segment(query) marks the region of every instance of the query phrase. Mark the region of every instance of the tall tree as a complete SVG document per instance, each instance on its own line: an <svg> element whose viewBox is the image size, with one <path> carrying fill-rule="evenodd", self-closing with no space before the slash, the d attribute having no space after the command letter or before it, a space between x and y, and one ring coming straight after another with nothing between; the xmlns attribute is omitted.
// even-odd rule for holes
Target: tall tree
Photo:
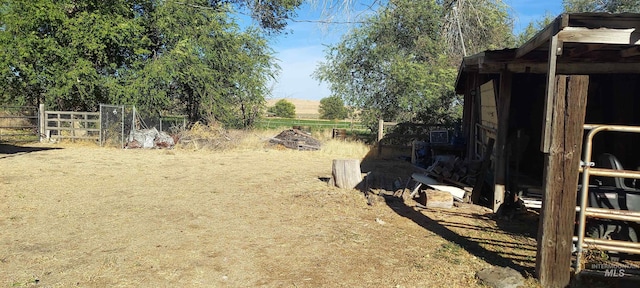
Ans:
<svg viewBox="0 0 640 288"><path fill-rule="evenodd" d="M427 1L389 0L388 5L366 20L364 24L352 30L337 44L328 48L325 64L321 64L314 75L320 80L328 82L332 94L342 98L350 106L362 111L363 121L373 128L377 119L401 121L419 120L435 124L446 124L454 122L461 117L461 99L454 93L453 88L462 50L450 48L453 44L446 40L448 34L446 24L451 14L451 6L460 2L425 0ZM468 46L470 52L493 47L501 47L495 41L504 41L510 39L511 23L507 13L490 13L497 18L490 21L481 21L483 33L496 33L493 37L467 37L465 41L474 44ZM507 6L497 5L493 9L501 11ZM496 1L477 1L484 3L502 2Z"/></svg>
<svg viewBox="0 0 640 288"><path fill-rule="evenodd" d="M437 2L442 8L442 14L440 18L442 30L442 37L445 44L446 51L457 60L464 55L461 47L465 47L468 56L486 50L494 50L512 46L514 39L512 34L513 24L513 20L509 14L509 6L501 0L438 0Z"/></svg>
<svg viewBox="0 0 640 288"><path fill-rule="evenodd" d="M595 0L597 1L589 0L563 0L564 8L566 12L607 12L614 13L631 12L636 13L640 12L640 1L634 0Z"/></svg>
<svg viewBox="0 0 640 288"><path fill-rule="evenodd" d="M32 1L0 0L0 84L2 101L17 104L32 104L44 103L50 108L68 110L95 110L98 103L134 104L150 113L173 111L188 114L191 120L216 120L235 126L250 126L261 110L268 91L266 84L278 70L264 35L281 31L301 0L224 0L220 1L200 0L167 1L149 0L115 0L111 1L91 0L36 0ZM231 3L240 9L244 7L257 19L265 30L250 29L242 31L229 15L232 10Z"/></svg>
<svg viewBox="0 0 640 288"><path fill-rule="evenodd" d="M160 45L154 46L152 56L145 59L142 65L143 69L129 74L122 79L125 89L119 93L120 99L127 99L128 95L137 95L130 90L140 91L141 96L131 100L137 105L151 110L155 107L170 107L187 113L192 121L218 121L234 126L245 127L251 125L264 105L264 98L267 94L266 83L277 71L274 59L265 39L254 29L242 33L236 23L230 22L226 14L214 10L168 2L156 7L147 27L150 35L158 35Z"/></svg>
<svg viewBox="0 0 640 288"><path fill-rule="evenodd" d="M118 68L130 65L136 60L137 50L144 50L146 37L139 37L142 30L139 20L127 1L55 1L47 0L25 1L14 1L6 0L1 2L0 14L3 24L3 28L0 33L0 82L3 88L3 99L23 104L32 104L45 103L50 106L62 109L91 109L108 98L105 86L106 79L115 75Z"/></svg>
<svg viewBox="0 0 640 288"><path fill-rule="evenodd" d="M330 119L328 120L343 119L348 116L348 111L344 104L344 101L340 97L334 96L330 96L320 100L319 111L321 119Z"/></svg>

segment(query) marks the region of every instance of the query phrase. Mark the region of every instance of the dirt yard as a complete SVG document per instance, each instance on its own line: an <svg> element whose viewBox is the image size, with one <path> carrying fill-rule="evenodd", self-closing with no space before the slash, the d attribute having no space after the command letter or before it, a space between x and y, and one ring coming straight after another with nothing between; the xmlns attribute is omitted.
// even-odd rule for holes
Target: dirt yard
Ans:
<svg viewBox="0 0 640 288"><path fill-rule="evenodd" d="M260 147L226 151L156 150L125 150L88 146L38 145L31 148L0 145L0 286L92 287L482 287L474 276L478 270L493 265L514 267L526 276L534 270L535 236L525 234L535 223L514 220L504 225L490 218L486 211L475 206L466 206L445 210L415 210L411 200L378 197L371 207L360 192L329 187L322 179L330 176L332 159L366 157L367 149L341 149L335 142L319 151L297 151ZM406 162L365 159L362 172L374 171L381 188L399 177L408 178L412 169ZM526 285L536 287L536 282L529 277Z"/></svg>

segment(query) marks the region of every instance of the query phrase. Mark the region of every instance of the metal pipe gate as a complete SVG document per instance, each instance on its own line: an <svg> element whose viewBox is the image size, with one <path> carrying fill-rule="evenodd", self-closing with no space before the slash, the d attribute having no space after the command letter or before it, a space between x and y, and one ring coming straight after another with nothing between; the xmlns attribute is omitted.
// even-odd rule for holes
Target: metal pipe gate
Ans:
<svg viewBox="0 0 640 288"><path fill-rule="evenodd" d="M585 124L584 129L589 131L583 149L583 158L580 170L583 174L579 196L580 206L575 209L579 211L578 226L578 235L573 237L573 241L576 241L577 252L575 266L575 274L579 273L582 268L581 264L583 248L591 247L604 250L635 254L640 254L640 243L624 241L603 239L598 239L585 237L586 221L587 217L625 221L640 222L640 212L635 212L624 210L607 209L588 207L589 181L590 176L618 177L636 179L640 179L640 171L619 170L598 168L594 168L593 162L591 162L592 154L592 141L594 136L598 133L604 131L624 132L633 133L640 133L640 127L634 126L612 125L597 125Z"/></svg>

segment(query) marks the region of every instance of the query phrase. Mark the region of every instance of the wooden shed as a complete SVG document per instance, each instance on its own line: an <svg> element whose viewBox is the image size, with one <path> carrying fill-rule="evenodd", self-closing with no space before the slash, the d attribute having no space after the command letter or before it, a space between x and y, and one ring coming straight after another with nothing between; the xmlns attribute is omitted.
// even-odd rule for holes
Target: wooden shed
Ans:
<svg viewBox="0 0 640 288"><path fill-rule="evenodd" d="M479 160L490 138L495 139L491 174L492 190L486 198L496 212L506 202L511 203L516 195L524 196L540 194L541 204L536 272L544 287L565 287L569 282L572 244L580 173L591 166L581 164L583 141L588 132L599 125L640 126L640 70L640 14L571 13L560 15L548 26L519 48L494 51L487 51L463 58L456 85L456 92L464 96L463 133L467 141L467 158ZM630 170L640 169L640 134L605 132L593 139L592 156L607 153L617 156L623 166ZM637 177L640 173L627 171L631 177Z"/></svg>

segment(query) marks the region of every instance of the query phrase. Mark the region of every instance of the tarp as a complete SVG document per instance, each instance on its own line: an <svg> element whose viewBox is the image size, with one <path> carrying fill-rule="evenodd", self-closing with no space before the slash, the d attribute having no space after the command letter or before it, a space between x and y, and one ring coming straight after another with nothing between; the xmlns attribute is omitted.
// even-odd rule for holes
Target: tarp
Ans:
<svg viewBox="0 0 640 288"><path fill-rule="evenodd" d="M158 131L156 128L150 128L152 129L131 130L130 134L127 140L126 148L172 148L175 144L173 138L169 135L167 133Z"/></svg>

